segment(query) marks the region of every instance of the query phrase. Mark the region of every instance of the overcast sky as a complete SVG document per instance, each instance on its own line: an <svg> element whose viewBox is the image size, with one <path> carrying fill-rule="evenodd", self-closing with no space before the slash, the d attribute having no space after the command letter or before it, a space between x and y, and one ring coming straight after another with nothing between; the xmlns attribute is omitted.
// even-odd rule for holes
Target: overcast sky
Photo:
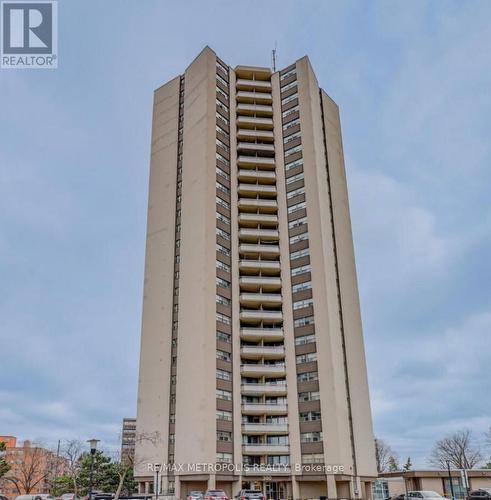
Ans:
<svg viewBox="0 0 491 500"><path fill-rule="evenodd" d="M271 50L276 42L280 69L308 53L321 85L340 106L349 185L375 431L405 459L409 454L417 465L424 466L433 442L453 430L468 427L479 441L491 423L491 153L491 1L389 1L385 2L277 1L59 1L59 68L55 70L0 70L0 433L52 443L59 439L99 437L106 447L117 445L122 417L135 415L142 292L151 115L153 89L182 72L207 43L228 64L270 65Z"/></svg>

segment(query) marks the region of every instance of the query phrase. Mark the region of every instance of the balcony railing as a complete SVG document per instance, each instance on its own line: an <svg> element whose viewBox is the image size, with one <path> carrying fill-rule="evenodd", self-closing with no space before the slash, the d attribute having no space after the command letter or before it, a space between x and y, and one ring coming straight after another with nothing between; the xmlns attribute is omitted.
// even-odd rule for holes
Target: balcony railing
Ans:
<svg viewBox="0 0 491 500"><path fill-rule="evenodd" d="M270 455L289 454L289 445L269 444L243 444L243 452L248 454L255 455L265 455L272 454Z"/></svg>
<svg viewBox="0 0 491 500"><path fill-rule="evenodd" d="M286 403L242 403L242 413L249 415L285 415L288 411Z"/></svg>
<svg viewBox="0 0 491 500"><path fill-rule="evenodd" d="M268 423L242 423L242 432L252 435L269 434L284 434L288 432L288 424L284 423L280 424Z"/></svg>
<svg viewBox="0 0 491 500"><path fill-rule="evenodd" d="M284 336L284 331L280 328L254 328L242 328L240 331L240 335L243 340L255 341L259 340L272 341L279 340L283 340Z"/></svg>

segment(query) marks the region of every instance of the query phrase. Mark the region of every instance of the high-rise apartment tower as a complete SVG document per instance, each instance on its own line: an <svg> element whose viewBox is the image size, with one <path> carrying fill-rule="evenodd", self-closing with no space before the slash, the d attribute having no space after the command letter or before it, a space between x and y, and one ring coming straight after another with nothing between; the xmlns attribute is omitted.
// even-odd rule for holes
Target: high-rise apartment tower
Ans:
<svg viewBox="0 0 491 500"><path fill-rule="evenodd" d="M156 90L154 100L136 445L136 476L142 493L154 491L155 464L159 464L158 490L183 499L190 490L223 489L232 496L242 488L262 489L268 498L370 498L370 483L376 475L373 433L338 107L319 86L307 56L280 71L272 72L270 68L245 66L229 67L207 46L182 74Z"/></svg>

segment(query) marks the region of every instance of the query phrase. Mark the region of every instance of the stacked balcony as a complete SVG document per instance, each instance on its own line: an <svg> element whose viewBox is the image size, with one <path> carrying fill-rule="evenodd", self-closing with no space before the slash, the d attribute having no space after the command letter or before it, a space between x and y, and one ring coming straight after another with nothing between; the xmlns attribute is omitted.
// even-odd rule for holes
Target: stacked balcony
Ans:
<svg viewBox="0 0 491 500"><path fill-rule="evenodd" d="M273 123L271 72L266 68L241 67L236 68L237 156L238 174L237 183L238 203L239 283L241 358L241 390L243 423L242 428L244 461L252 457L266 464L268 455L289 454L286 396L287 392L283 324L283 305L279 242L277 188Z"/></svg>

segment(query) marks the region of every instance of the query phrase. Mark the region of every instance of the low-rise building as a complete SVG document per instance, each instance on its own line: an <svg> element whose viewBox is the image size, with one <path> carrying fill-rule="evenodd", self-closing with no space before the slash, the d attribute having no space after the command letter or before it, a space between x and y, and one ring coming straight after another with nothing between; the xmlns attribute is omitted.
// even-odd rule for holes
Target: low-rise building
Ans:
<svg viewBox="0 0 491 500"><path fill-rule="evenodd" d="M4 457L10 468L8 472L0 481L0 494L12 499L19 495L26 494L38 494L49 493L52 483L57 476L63 474L66 465L66 461L49 450L26 440L21 446L17 444L17 439L12 436L0 436L0 442L6 443L6 449Z"/></svg>
<svg viewBox="0 0 491 500"><path fill-rule="evenodd" d="M396 472L383 473L379 475L379 479L374 483L373 494L375 500L381 500L384 498L395 497L408 491L421 490L429 490L434 491L443 496L452 497L452 491L449 474L448 470L412 470L404 472L400 471ZM468 484L469 491L484 488L491 488L491 469L472 469L465 472L458 470L453 470L449 473L452 479L453 491L453 497L463 499L466 495L466 480Z"/></svg>

